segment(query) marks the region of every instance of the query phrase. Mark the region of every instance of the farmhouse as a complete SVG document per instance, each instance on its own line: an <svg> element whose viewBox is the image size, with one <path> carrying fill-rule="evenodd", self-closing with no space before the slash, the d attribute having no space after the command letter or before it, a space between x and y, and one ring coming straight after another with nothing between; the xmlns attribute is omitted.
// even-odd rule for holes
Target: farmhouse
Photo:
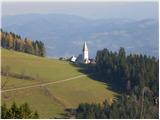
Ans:
<svg viewBox="0 0 160 120"><path fill-rule="evenodd" d="M74 56L72 56L70 61L72 62L76 62L76 59L78 59Z"/></svg>

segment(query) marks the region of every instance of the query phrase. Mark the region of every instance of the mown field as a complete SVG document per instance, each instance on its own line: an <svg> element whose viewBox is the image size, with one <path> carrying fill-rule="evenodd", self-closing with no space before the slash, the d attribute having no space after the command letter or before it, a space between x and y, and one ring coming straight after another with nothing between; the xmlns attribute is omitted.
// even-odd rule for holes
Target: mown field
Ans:
<svg viewBox="0 0 160 120"><path fill-rule="evenodd" d="M115 98L116 93L110 90L108 86L101 82L92 79L88 76L82 76L84 77L77 78L67 81L56 83L51 84L44 86L40 86L29 88L11 91L6 92L2 92L2 103L9 105L14 101L18 104L21 104L25 102L29 103L29 104L33 110L37 110L41 118L48 118L61 117L64 109L68 108L72 108L76 107L80 103L84 102L93 103L100 103L106 99L110 102ZM24 76L29 76L35 79L15 78L17 77L2 75L1 78L1 83L2 91L4 90L28 86L40 84L56 81L59 81L78 76L84 73L79 72L79 68L72 65L69 62L46 58L39 57L10 50L1 49L1 53L2 63L1 65L2 69L7 69L8 73L16 74Z"/></svg>

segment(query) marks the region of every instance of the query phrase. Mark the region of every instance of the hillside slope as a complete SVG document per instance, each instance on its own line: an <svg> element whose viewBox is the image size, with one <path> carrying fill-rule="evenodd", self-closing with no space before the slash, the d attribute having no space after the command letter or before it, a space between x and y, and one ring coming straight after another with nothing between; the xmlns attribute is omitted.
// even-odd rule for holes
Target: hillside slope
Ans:
<svg viewBox="0 0 160 120"><path fill-rule="evenodd" d="M45 58L35 56L17 52L11 50L1 49L2 65L2 72L6 72L9 74L2 74L2 103L10 104L14 101L19 104L26 102L29 103L33 110L37 110L40 115L40 118L50 118L57 117L61 116L64 111L64 109L68 108L72 108L76 107L80 103L84 102L93 103L98 103L103 101L107 99L109 103L115 96L117 94L110 90L109 86L101 82L95 81L97 80L92 80L89 76L85 75L78 70L81 69L72 65L68 62ZM49 82L51 84L45 84ZM28 87L32 85L34 87ZM5 90L11 90L9 91L3 91ZM24 89L17 89L22 88Z"/></svg>

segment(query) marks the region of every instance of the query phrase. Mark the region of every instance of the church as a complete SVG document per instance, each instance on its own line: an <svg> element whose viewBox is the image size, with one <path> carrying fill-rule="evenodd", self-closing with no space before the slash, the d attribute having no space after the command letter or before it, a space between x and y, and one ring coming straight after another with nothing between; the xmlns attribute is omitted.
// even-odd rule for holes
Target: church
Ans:
<svg viewBox="0 0 160 120"><path fill-rule="evenodd" d="M85 42L83 46L82 54L83 56L83 63L87 64L90 63L89 57L89 53L88 48L86 42Z"/></svg>
<svg viewBox="0 0 160 120"><path fill-rule="evenodd" d="M77 63L89 64L90 63L89 56L89 51L87 45L87 43L85 42L82 49L82 54L79 55L76 60Z"/></svg>
<svg viewBox="0 0 160 120"><path fill-rule="evenodd" d="M76 63L89 64L90 62L89 55L89 51L87 45L87 43L85 42L82 49L82 54L80 54L77 58L74 56L73 55L70 59L71 62Z"/></svg>

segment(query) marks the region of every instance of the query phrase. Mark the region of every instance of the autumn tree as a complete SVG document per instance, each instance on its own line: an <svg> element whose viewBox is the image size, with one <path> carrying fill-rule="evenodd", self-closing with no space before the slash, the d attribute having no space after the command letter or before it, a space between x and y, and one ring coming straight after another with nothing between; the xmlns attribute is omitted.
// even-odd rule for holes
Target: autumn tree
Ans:
<svg viewBox="0 0 160 120"><path fill-rule="evenodd" d="M10 49L18 51L27 53L32 54L39 56L45 56L45 50L44 43L40 41L36 40L35 42L30 39L27 38L23 39L22 39L20 35L15 34L11 32L10 33L6 32L4 32L1 28L1 45L3 48Z"/></svg>

